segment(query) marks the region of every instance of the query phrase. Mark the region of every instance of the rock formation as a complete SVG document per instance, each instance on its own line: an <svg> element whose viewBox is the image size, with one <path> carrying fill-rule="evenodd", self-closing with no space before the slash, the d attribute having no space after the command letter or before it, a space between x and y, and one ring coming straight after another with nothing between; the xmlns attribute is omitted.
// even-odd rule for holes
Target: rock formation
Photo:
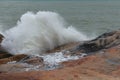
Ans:
<svg viewBox="0 0 120 80"><path fill-rule="evenodd" d="M1 47L1 43L4 38L4 37L1 33L0 36L0 59L5 58L12 56L12 55L4 51Z"/></svg>
<svg viewBox="0 0 120 80"><path fill-rule="evenodd" d="M119 55L120 51L120 45L116 46L115 46L108 49L97 52L96 53L96 54L88 56L84 58L76 60L63 62L60 64L63 65L63 68L47 71L36 71L20 72L14 72L4 73L0 73L0 80L17 80L15 79L20 80L120 80L120 53Z"/></svg>
<svg viewBox="0 0 120 80"><path fill-rule="evenodd" d="M0 64L4 64L11 61L19 61L27 56L28 55L23 54L17 55L14 56L9 53L5 51L3 51L5 50L1 48L1 44L0 46ZM0 45L1 43L4 38L4 37L1 33L0 36Z"/></svg>
<svg viewBox="0 0 120 80"><path fill-rule="evenodd" d="M0 66L0 70L1 70L0 77L0 80L38 80L120 80L120 30L116 30L111 32L105 33L98 37L94 39L89 41L72 43L71 42L72 45L69 44L71 43L62 46L60 46L50 51L48 51L48 53L53 52L64 50L69 51L68 55L72 55L76 54L78 55L83 53L87 53L88 54L93 53L93 54L77 60L74 60L62 62L61 61L60 65L63 66L58 69L46 71L47 70L39 71L35 71L21 72L17 72L21 69L21 65L14 65L9 64L9 66L3 65ZM43 59L33 57L31 58L27 56L27 57L23 54L25 58L24 60L23 57L19 58L18 61L22 59L24 63L25 62L33 64L35 63L39 64L44 61L43 60ZM14 72L15 70L16 68L17 70L16 66L20 69L18 71ZM4 58L0 60L0 63L2 63L1 60L6 59ZM5 68L5 67L8 69L7 71ZM9 70L12 68L12 69L10 72ZM16 58L13 60L17 60ZM3 68L2 71L1 68L2 68ZM14 57L16 56L11 56ZM23 69L24 65L22 68ZM6 72L8 71L9 73ZM13 72L11 72L12 70ZM14 67L14 70L13 68Z"/></svg>
<svg viewBox="0 0 120 80"><path fill-rule="evenodd" d="M117 31L113 31L111 32L105 33L94 39L89 41L84 42L73 49L71 49L71 52L75 52L79 51L84 53L88 53L97 51L103 49L109 48L116 45L120 44L120 30L115 30Z"/></svg>

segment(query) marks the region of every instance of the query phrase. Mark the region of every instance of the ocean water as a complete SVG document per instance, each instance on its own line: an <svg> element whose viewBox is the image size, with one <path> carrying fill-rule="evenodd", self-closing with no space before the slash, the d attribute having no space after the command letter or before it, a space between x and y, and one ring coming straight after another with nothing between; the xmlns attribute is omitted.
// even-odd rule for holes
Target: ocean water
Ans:
<svg viewBox="0 0 120 80"><path fill-rule="evenodd" d="M15 26L18 20L20 20L20 17L28 11L36 12L41 11L51 11L56 12L62 16L66 21L69 24L67 25L71 25L77 28L77 30L81 31L90 36L93 35L97 35L97 36L102 33L110 30L117 29L119 28L120 24L120 1L118 0L96 0L98 1L92 0L94 1L88 0L80 0L70 1L68 0L64 1L56 0L52 1L48 0L49 1L41 0L43 1L37 0L17 0L11 1L13 0L6 0L8 1L2 0L4 1L0 1L0 24L4 31L5 30Z"/></svg>
<svg viewBox="0 0 120 80"><path fill-rule="evenodd" d="M45 50L52 49L57 46L60 45L70 42L87 40L95 37L105 32L117 29L119 29L120 23L120 1L109 0L103 1L99 1L91 0L93 1L88 0L84 1L85 0L79 1L80 0L72 1L49 1L29 0L13 0L15 1L9 0L3 0L5 1L0 1L0 29L1 33L5 36L5 38L2 43L2 46L4 49L12 54L23 54L21 53L30 54L40 54L44 53Z"/></svg>

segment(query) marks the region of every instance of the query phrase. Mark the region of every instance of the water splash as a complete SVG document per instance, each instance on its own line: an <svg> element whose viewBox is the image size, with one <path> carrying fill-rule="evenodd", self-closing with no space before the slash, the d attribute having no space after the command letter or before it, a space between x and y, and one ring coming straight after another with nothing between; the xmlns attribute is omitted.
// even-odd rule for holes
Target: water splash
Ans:
<svg viewBox="0 0 120 80"><path fill-rule="evenodd" d="M71 42L79 41L83 40L87 40L88 38L80 32L79 32L74 28L71 26L66 26L64 19L58 14L54 12L44 11L40 11L36 13L36 14L32 12L28 12L22 15L22 16L18 22L16 26L4 32L5 39L3 40L2 44L1 44L4 49L12 54L21 54L36 55L42 54L44 51L52 49L57 46L60 45Z"/></svg>

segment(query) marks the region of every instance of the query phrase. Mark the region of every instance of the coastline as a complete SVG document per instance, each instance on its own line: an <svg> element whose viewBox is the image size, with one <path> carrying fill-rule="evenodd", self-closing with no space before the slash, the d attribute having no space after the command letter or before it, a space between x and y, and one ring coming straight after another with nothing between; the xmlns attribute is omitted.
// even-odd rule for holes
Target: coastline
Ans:
<svg viewBox="0 0 120 80"><path fill-rule="evenodd" d="M98 44L99 42L98 48L99 49L95 49L95 51L91 50L88 50L87 52L92 54L76 60L71 60L62 62L59 64L63 66L58 68L57 68L53 70L49 70L31 71L23 72L25 71L20 72L19 70L17 71L9 72L10 70L7 72L1 72L0 75L0 80L15 80L16 78L19 80L29 80L33 79L38 80L74 80L94 80L98 79L103 80L119 80L120 78L119 76L120 72L120 42L120 38L119 33L120 35L120 30L116 30L109 33L106 33L101 36L97 37L96 39L92 40L82 43L82 44L78 42L79 43L71 43L58 47L53 50L49 51L47 51L49 55L52 52L60 51L66 49L66 50L70 50L71 52L67 54L73 56L73 52L76 54L74 55L81 55L79 54L85 52L86 48L84 46L87 44L91 45L88 47L87 45L87 49L91 49L93 48L88 48L93 46L93 43ZM39 59L33 59L28 61L33 61L33 63L35 63L34 61L39 60L37 61L40 65L39 61L40 63ZM76 50L74 48L76 48L76 46L83 46L82 47L80 51L80 47ZM21 65L14 65L15 68L15 66L21 68ZM103 45L103 41L98 42L100 41L98 40L104 40L104 46ZM106 40L105 42L106 39L108 43L105 44ZM103 48L100 48L99 47L103 46ZM41 61L42 63L42 58ZM0 67L2 66L1 64ZM88 52L89 51L91 52ZM13 69L13 66L12 67Z"/></svg>

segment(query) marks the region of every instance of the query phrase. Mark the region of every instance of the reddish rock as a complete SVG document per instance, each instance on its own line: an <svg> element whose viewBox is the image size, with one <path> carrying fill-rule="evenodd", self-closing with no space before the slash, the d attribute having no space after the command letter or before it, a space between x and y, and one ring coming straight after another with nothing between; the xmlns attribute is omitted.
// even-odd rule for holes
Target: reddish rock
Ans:
<svg viewBox="0 0 120 80"><path fill-rule="evenodd" d="M116 76L120 76L120 65L119 68L114 71L113 71L111 75Z"/></svg>
<svg viewBox="0 0 120 80"><path fill-rule="evenodd" d="M119 44L120 40L119 32L120 30L109 33L103 34L103 35L98 37L98 38L91 41L89 42L91 43L86 45L90 45L92 46L89 46L85 47L83 44L82 50L83 48L85 52L92 52L92 54L84 58L76 60L69 61L63 62L62 61L61 65L64 66L59 69L52 70L46 71L36 71L20 72L4 73L0 73L0 80L34 80L120 80L120 42ZM80 47L77 47L78 50L72 49L75 52L80 52ZM94 51L94 47L93 43L95 43L95 46L97 46ZM30 62L33 61L34 63L34 60L30 60ZM90 49L88 51L87 48L87 47ZM61 48L57 49L60 50L61 50ZM108 42L105 41L107 40ZM55 51L54 49L53 51ZM86 49L87 51L85 51Z"/></svg>
<svg viewBox="0 0 120 80"><path fill-rule="evenodd" d="M43 65L44 63L43 64L44 61L42 57L35 57L28 59L23 62L33 65Z"/></svg>
<svg viewBox="0 0 120 80"><path fill-rule="evenodd" d="M20 63L14 64L15 63L11 64L13 63L9 64L4 64L0 65L0 72L4 73L7 72L13 72L11 73L16 72L22 72L26 70L26 68L28 68L30 67L26 65L28 64L18 64Z"/></svg>
<svg viewBox="0 0 120 80"><path fill-rule="evenodd" d="M12 61L19 61L24 58L28 56L24 54L18 54L20 55L16 55L11 57L0 59L0 64L4 64Z"/></svg>
<svg viewBox="0 0 120 80"><path fill-rule="evenodd" d="M86 69L82 69L78 67L80 66L76 66L74 67L67 67L63 69L61 69L50 71L37 71L27 72L15 73L9 74L11 73L4 73L0 74L0 80L17 80L15 79L20 80L119 80L119 78L107 75L102 74L98 72L96 72L92 70Z"/></svg>
<svg viewBox="0 0 120 80"><path fill-rule="evenodd" d="M0 80L17 80L15 79L20 80L120 80L120 70L119 66L120 67L119 63L120 61L112 62L114 61L113 59L117 57L118 58L120 58L119 56L120 51L119 46L118 46L108 49L100 51L93 55L89 56L88 56L85 58L80 59L71 61L69 61L61 63L64 67L60 69L53 70L47 71L38 71L26 72L10 73L1 73L0 76ZM112 51L113 49L114 51L114 52ZM113 56L110 55L113 54Z"/></svg>

